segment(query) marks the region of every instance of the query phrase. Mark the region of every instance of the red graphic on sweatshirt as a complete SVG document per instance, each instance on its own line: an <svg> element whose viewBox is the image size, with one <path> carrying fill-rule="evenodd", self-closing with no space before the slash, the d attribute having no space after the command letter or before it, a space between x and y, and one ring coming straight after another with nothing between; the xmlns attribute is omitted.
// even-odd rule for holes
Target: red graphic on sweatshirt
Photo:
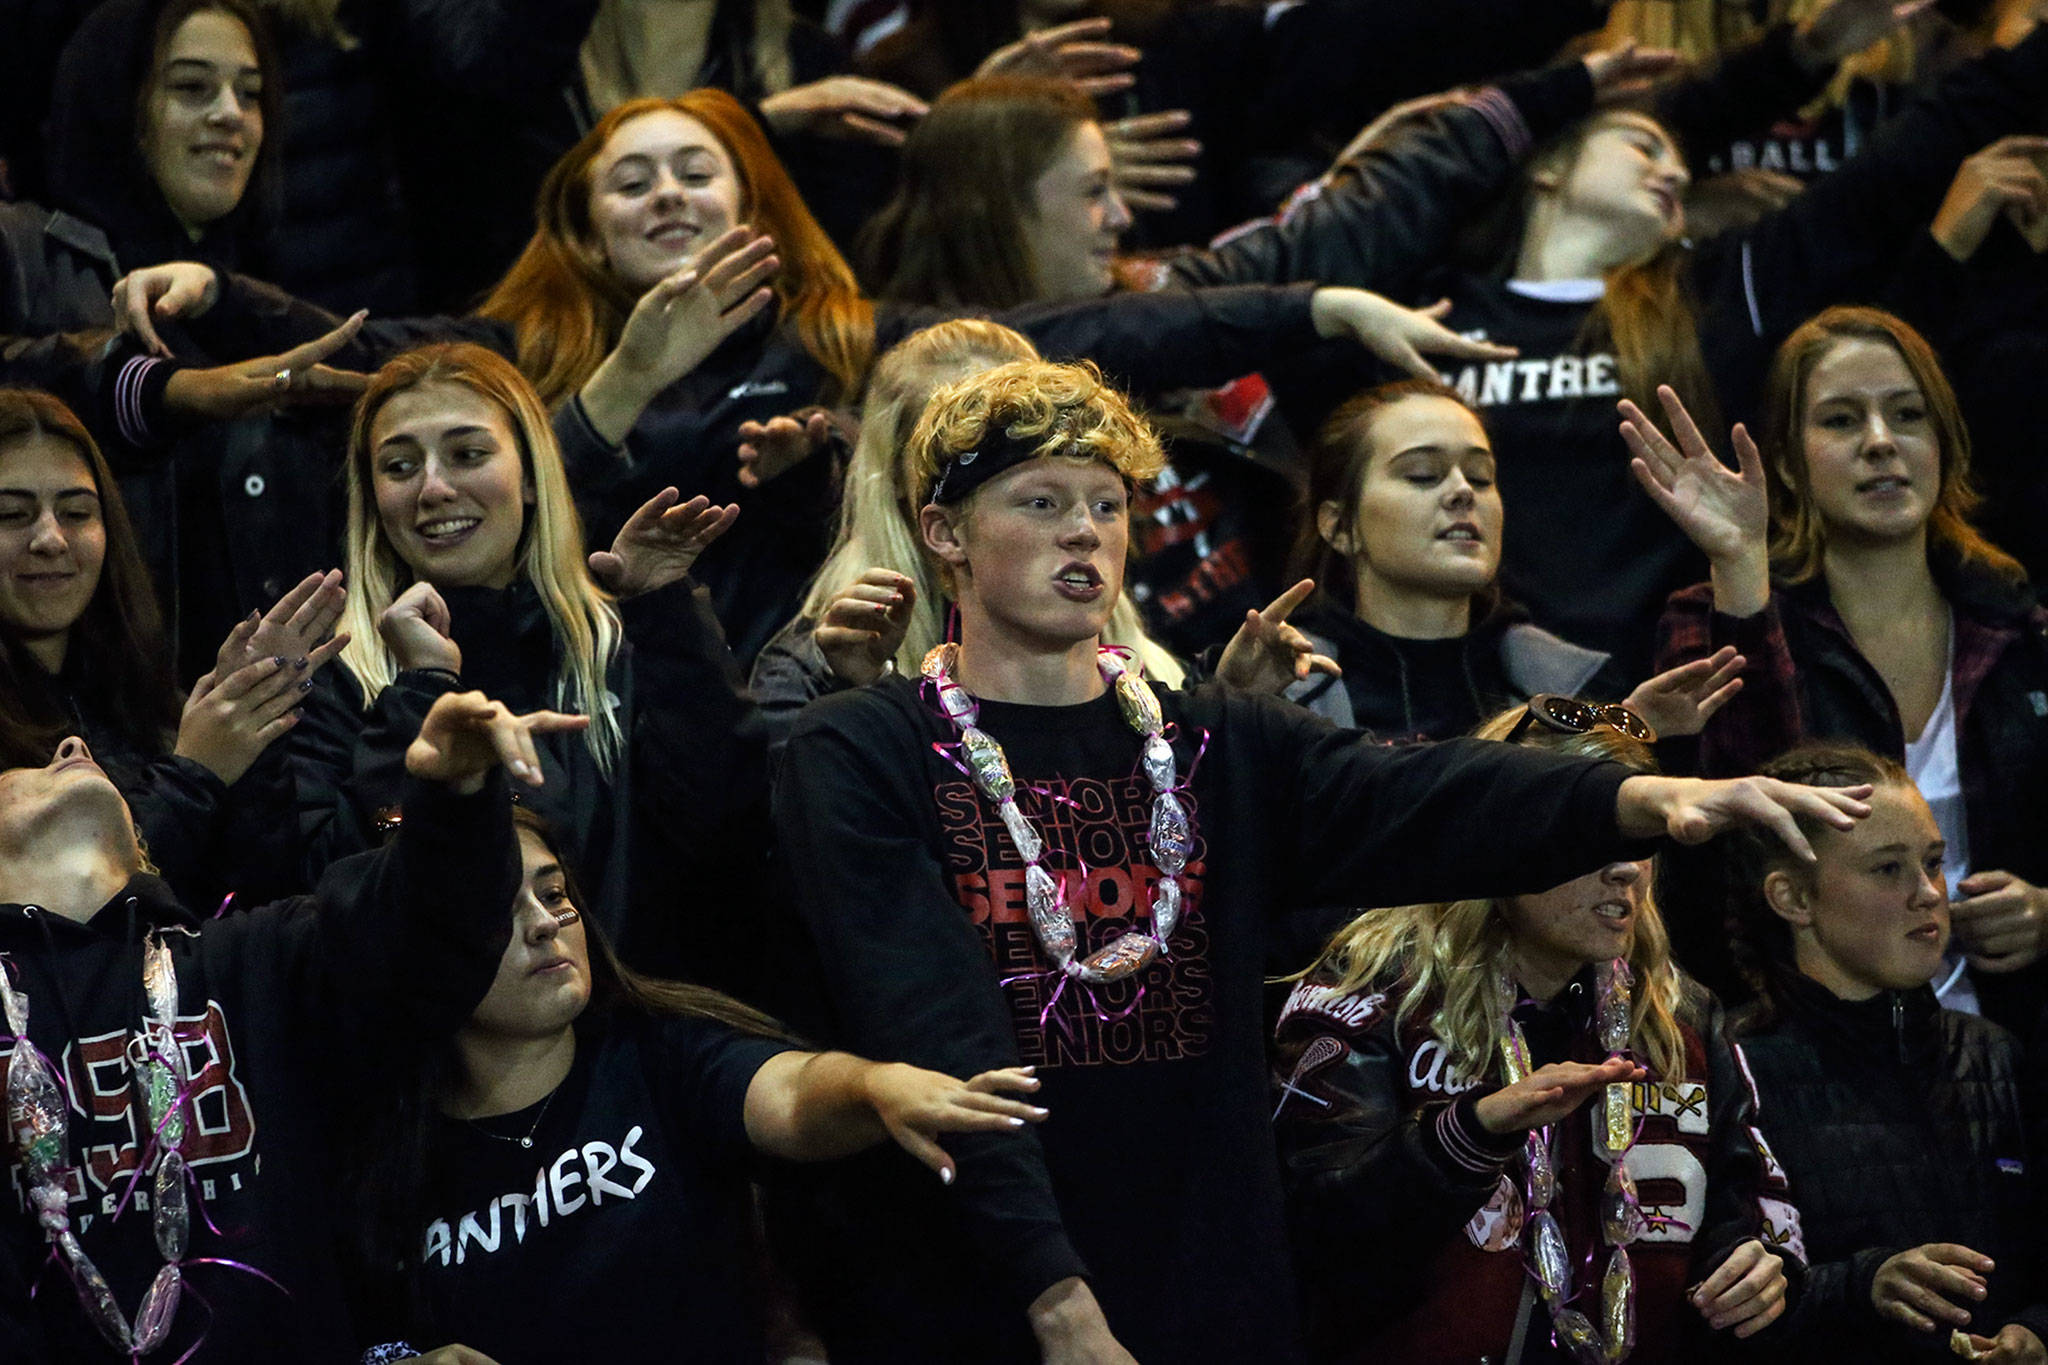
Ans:
<svg viewBox="0 0 2048 1365"><path fill-rule="evenodd" d="M1182 875L1185 902L1166 957L1133 978L1085 991L1070 982L1047 1015L1046 1007L1060 979L1044 975L1053 966L1036 941L1025 902L1024 864L999 816L966 779L940 783L935 792L955 893L1004 977L1007 990L1022 1063L1041 1067L1119 1065L1183 1059L1208 1053L1215 1029L1207 930L1201 907L1206 854L1194 798L1183 792L1180 798L1197 818L1197 840ZM1018 801L1047 844L1042 865L1063 884L1080 943L1078 956L1086 956L1132 930L1149 932L1151 893L1160 876L1147 845L1153 793L1141 774L1115 780L1050 781L1019 789Z"/></svg>

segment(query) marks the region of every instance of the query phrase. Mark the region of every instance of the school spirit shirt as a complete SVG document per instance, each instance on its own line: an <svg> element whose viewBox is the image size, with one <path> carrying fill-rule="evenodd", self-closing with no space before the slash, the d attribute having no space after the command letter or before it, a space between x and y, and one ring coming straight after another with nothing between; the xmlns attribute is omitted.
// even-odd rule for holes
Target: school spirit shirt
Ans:
<svg viewBox="0 0 2048 1365"><path fill-rule="evenodd" d="M1466 363L1443 376L1486 422L1497 458L1497 478L1505 509L1501 585L1507 597L1526 606L1539 624L1570 641L1614 656L1602 682L1623 693L1650 673L1654 623L1670 593L1705 576L1705 559L1636 483L1619 429L1620 374L1612 348L1587 344L1587 322L1604 289L1600 281L1500 281L1467 276L1454 279L1447 325L1465 336L1519 347L1517 359Z"/></svg>
<svg viewBox="0 0 2048 1365"><path fill-rule="evenodd" d="M434 1346L459 1341L506 1365L528 1362L711 1362L756 1365L763 1357L759 1295L747 1268L749 1201L743 1107L747 1089L759 1067L786 1045L752 1038L708 1020L621 1015L596 1037L583 1036L569 1076L547 1099L519 1112L473 1121L444 1120L439 1126L428 1188L421 1277Z"/></svg>

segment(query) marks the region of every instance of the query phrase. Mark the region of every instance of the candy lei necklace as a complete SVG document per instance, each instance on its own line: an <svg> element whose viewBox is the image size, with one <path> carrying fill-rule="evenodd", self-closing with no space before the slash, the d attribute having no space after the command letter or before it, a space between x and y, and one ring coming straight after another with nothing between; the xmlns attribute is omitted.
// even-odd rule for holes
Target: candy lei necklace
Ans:
<svg viewBox="0 0 2048 1365"><path fill-rule="evenodd" d="M1024 862L1027 909L1038 943L1061 976L1093 986L1128 978L1164 955L1182 907L1183 888L1179 879L1195 839L1191 818L1176 793L1179 785L1175 756L1166 738L1158 698L1120 650L1099 648L1096 667L1116 696L1124 720L1143 740L1142 767L1154 794L1148 839L1160 877L1151 894L1151 934L1129 931L1101 950L1077 961L1077 932L1062 882L1043 868L1044 842L1032 820L1016 805L1014 780L1001 744L978 727L979 704L956 680L959 646L949 641L934 648L924 659L920 671L935 692L938 706L958 731L964 765L979 791L994 805Z"/></svg>
<svg viewBox="0 0 2048 1365"><path fill-rule="evenodd" d="M1592 1105L1593 1151L1609 1167L1600 1202L1602 1242L1610 1251L1599 1285L1598 1322L1572 1306L1574 1259L1552 1210L1558 1183L1553 1155L1554 1124L1527 1133L1525 1140L1526 1184L1524 1194L1527 1215L1521 1233L1524 1260L1549 1312L1555 1340L1582 1365L1612 1365L1627 1360L1636 1345L1636 1287L1628 1248L1650 1224L1622 1160L1637 1136L1632 1083L1607 1084ZM1631 972L1625 960L1617 958L1601 969L1598 1012L1599 1039L1611 1057L1626 1055L1632 1033ZM1507 1084L1519 1083L1533 1070L1525 1034L1511 1012L1518 994L1504 977L1499 984L1506 1007L1500 1048Z"/></svg>
<svg viewBox="0 0 2048 1365"><path fill-rule="evenodd" d="M147 1009L142 1031L146 1059L136 1076L150 1119L152 1136L143 1153L158 1153L151 1176L153 1238L165 1262L142 1297L132 1325L123 1315L106 1280L77 1241L68 1217L68 1104L51 1064L28 1039L29 1007L25 992L16 988L0 962L0 1003L15 1044L7 1068L5 1091L8 1133L20 1152L30 1202L55 1256L71 1279L88 1318L114 1348L133 1359L156 1349L167 1337L182 1294L182 1273L189 1233L185 1162L179 1150L186 1128L180 1111L188 1083L183 1053L173 1033L179 991L172 955L160 935L151 934L144 947L143 972Z"/></svg>

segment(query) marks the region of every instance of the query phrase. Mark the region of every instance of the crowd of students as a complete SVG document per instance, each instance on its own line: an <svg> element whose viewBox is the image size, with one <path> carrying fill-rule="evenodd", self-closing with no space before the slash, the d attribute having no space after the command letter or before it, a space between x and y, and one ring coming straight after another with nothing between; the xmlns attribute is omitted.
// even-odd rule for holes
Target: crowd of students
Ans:
<svg viewBox="0 0 2048 1365"><path fill-rule="evenodd" d="M77 0L0 9L0 1077L0 1360L32 1362L993 1362L1975 1360L2048 1365L2048 1074L2048 616L2029 580L2048 564L2033 401L2048 375L2048 44L2038 0L564 0Z"/></svg>

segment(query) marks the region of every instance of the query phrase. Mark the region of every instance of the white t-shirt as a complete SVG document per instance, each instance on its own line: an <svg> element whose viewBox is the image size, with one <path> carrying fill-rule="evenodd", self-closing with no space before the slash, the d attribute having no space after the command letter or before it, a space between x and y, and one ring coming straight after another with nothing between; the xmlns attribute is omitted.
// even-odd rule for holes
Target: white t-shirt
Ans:
<svg viewBox="0 0 2048 1365"><path fill-rule="evenodd" d="M1905 768L1930 807L1947 846L1944 871L1949 899L1956 900L1958 883L1970 873L1970 858L1967 822L1957 756L1956 720L1953 695L1954 628L1952 614L1949 624L1949 658L1938 703L1920 735L1906 742ZM1944 1007L1975 1013L1980 1010L1960 952L1951 946L1949 958L1935 982Z"/></svg>

